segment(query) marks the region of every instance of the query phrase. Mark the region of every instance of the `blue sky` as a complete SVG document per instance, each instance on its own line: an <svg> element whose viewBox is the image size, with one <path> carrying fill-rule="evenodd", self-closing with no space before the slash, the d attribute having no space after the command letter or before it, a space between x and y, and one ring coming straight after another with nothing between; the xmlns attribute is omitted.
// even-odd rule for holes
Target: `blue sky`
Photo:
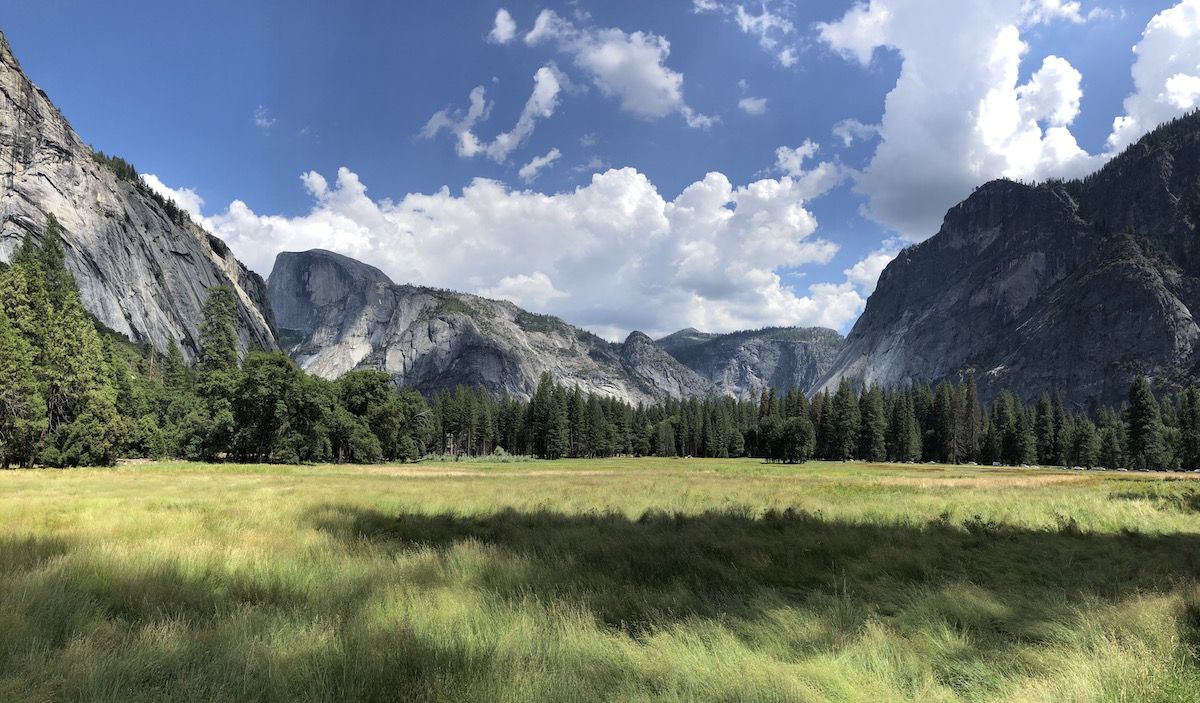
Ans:
<svg viewBox="0 0 1200 703"><path fill-rule="evenodd" d="M775 324L822 324L848 330L887 259L901 246L934 234L942 212L981 182L1000 176L1033 179L1084 174L1148 128L1200 102L1200 2L1099 2L1060 0L887 0L811 3L711 0L644 2L327 2L85 3L6 3L2 28L26 71L94 147L124 156L199 217L265 277L276 251L321 246L357 256L403 281L469 290L550 312L614 338L640 327L658 335L686 325L719 330ZM475 88L481 87L487 117L464 121ZM833 131L848 119L864 125L848 143ZM529 177L536 156L550 162L533 177ZM445 128L427 128L441 111ZM505 132L516 145L496 145Z"/></svg>

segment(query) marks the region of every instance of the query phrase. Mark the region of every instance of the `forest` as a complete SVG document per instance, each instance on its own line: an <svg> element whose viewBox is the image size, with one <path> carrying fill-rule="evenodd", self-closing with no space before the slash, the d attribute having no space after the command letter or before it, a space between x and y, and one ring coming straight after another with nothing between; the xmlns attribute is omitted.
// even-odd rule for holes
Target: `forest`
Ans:
<svg viewBox="0 0 1200 703"><path fill-rule="evenodd" d="M1087 415L1069 412L1060 400L1044 396L1028 405L1006 390L988 405L980 402L973 379L901 388L855 388L844 381L835 393L763 390L752 401L718 396L637 406L563 386L544 375L530 399L491 396L483 389L461 387L424 397L413 389L396 389L387 373L368 370L351 372L333 382L306 373L280 352L251 351L240 358L234 293L226 287L213 287L205 304L198 360L190 366L177 345L164 354L136 346L98 324L85 310L65 261L57 222L50 217L38 247L30 236L0 271L0 462L5 467L110 465L120 458L177 458L208 461L296 463L417 461L428 455L450 457L513 454L543 458L631 456L759 457L769 461L795 463L810 459L1176 469L1200 468L1200 387L1158 399L1145 377L1134 380L1124 408Z"/></svg>

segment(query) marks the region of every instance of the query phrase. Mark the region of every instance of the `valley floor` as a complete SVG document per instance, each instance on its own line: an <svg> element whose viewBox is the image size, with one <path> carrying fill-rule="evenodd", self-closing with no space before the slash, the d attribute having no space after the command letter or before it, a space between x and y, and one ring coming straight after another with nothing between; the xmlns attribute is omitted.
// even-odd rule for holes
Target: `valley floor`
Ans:
<svg viewBox="0 0 1200 703"><path fill-rule="evenodd" d="M779 467L750 460L612 460L499 464L453 463L371 467L279 467L154 463L99 470L0 471L0 701L671 701L1195 701L1200 699L1200 481L1182 476L964 467L819 463Z"/></svg>

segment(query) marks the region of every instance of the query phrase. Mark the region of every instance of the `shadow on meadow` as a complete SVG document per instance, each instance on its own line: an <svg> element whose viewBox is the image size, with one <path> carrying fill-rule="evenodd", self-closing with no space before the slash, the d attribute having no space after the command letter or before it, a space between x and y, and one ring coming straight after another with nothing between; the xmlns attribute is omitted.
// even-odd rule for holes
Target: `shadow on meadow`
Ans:
<svg viewBox="0 0 1200 703"><path fill-rule="evenodd" d="M1080 629L1083 615L1145 596L1185 593L1173 625L1194 657L1200 647L1200 535L1090 534L1065 518L1056 529L1030 530L974 519L960 525L944 520L921 525L845 522L797 512L619 515L507 510L480 516L390 514L351 505L328 505L301 516L301 524L331 536L334 554L260 567L133 557L111 560L103 548L58 539L0 538L0 699L157 700L566 700L584 690L620 698L655 690L660 698L706 699L705 669L723 657L761 651L761 661L795 661L840 651L877 622L917 645L945 629L966 634L962 647L918 653L919 665L966 698L985 698L1000 685L995 673L1023 660L1023 651ZM637 651L678 628L701 634L672 668L643 667L579 627L579 616L630 642ZM744 643L745 649L705 651L715 627ZM1180 653L1155 650L1155 657L1180 657Z"/></svg>
<svg viewBox="0 0 1200 703"><path fill-rule="evenodd" d="M1181 633L1193 651L1200 654L1200 534L1085 533L1068 517L1060 517L1057 529L1033 530L973 518L958 526L943 518L924 525L845 522L790 510L754 516L735 510L686 515L652 512L635 519L612 513L566 515L551 511L522 512L510 509L482 516L387 514L353 505L323 507L312 514L313 525L353 546L365 543L397 552L432 549L446 554L459 544L481 544L496 550L498 555L474 574L472 586L515 602L529 596L583 607L602 623L636 638L679 621L703 618L730 624L753 620L778 607L821 609L830 628L856 629L874 616L889 618L906 630L917 630L937 619L954 628L972 630L982 649L1040 642L1053 625L1071 622L1073 609L1091 602L1117 604L1130 597L1179 591L1192 592L1179 618ZM839 638L839 632L827 632L823 645Z"/></svg>

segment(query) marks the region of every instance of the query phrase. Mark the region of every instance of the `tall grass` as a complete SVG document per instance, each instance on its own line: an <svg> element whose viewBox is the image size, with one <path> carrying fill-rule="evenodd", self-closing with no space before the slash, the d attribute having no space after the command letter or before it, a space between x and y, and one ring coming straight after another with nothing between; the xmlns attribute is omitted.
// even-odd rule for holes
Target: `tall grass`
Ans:
<svg viewBox="0 0 1200 703"><path fill-rule="evenodd" d="M1196 701L1200 695L1200 481L982 468L837 464L771 467L744 460L608 460L396 467L235 467L167 463L98 470L0 473L0 701L661 701Z"/></svg>

